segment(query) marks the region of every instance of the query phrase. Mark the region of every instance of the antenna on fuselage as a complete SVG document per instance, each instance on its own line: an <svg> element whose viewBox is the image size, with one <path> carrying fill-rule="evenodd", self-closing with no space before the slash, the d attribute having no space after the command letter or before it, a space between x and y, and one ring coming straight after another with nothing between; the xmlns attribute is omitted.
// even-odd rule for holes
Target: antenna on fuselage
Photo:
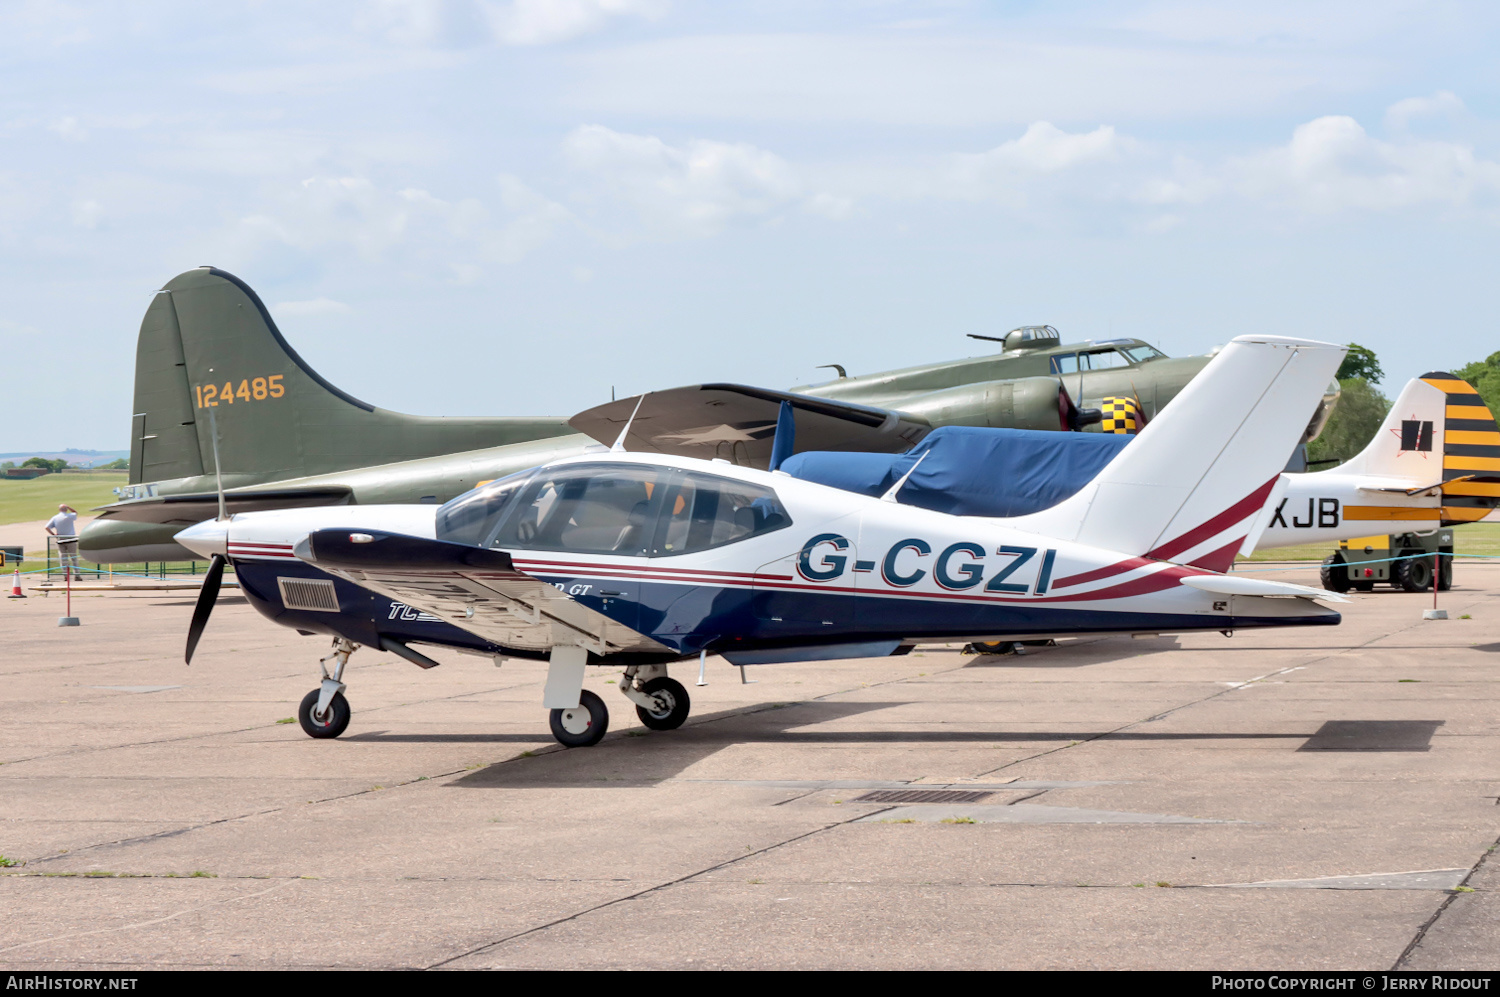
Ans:
<svg viewBox="0 0 1500 997"><path fill-rule="evenodd" d="M227 514L225 496L222 480L215 412L215 407L210 407L209 412L211 435L211 448L213 453L218 507L217 521L224 521L229 518Z"/></svg>
<svg viewBox="0 0 1500 997"><path fill-rule="evenodd" d="M921 455L908 471L881 496L881 502L897 503L897 494L925 458L931 451L930 449Z"/></svg>
<svg viewBox="0 0 1500 997"><path fill-rule="evenodd" d="M611 452L623 452L627 449L624 444L634 419L647 395L643 394L638 401L636 406L611 449Z"/></svg>

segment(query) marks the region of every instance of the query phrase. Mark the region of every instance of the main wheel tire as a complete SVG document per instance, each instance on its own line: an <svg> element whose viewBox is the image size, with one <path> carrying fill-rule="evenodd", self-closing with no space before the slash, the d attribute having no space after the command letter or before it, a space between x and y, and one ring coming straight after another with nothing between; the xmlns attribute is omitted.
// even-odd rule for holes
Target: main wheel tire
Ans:
<svg viewBox="0 0 1500 997"><path fill-rule="evenodd" d="M351 718L352 711L342 692L336 693L330 702L327 714L321 720L314 715L321 690L316 688L305 696L301 702L298 713L299 723L306 734L313 738L324 739L337 738L346 730Z"/></svg>
<svg viewBox="0 0 1500 997"><path fill-rule="evenodd" d="M555 740L567 747L578 747L591 746L599 742L607 733L609 720L608 710L600 697L586 689L580 692L580 705L572 709L552 709L550 716L550 726Z"/></svg>
<svg viewBox="0 0 1500 997"><path fill-rule="evenodd" d="M1392 569L1392 579L1403 590L1414 593L1428 591L1432 583L1432 570L1430 557L1411 557L1410 559L1395 562Z"/></svg>
<svg viewBox="0 0 1500 997"><path fill-rule="evenodd" d="M644 693L657 696L667 701L668 706L664 711L654 712L639 705L636 706L637 715L644 725L654 730L673 730L681 726L689 715L691 704L687 689L677 681L667 677L658 677L645 682L641 688Z"/></svg>
<svg viewBox="0 0 1500 997"><path fill-rule="evenodd" d="M1017 642L1011 641L990 641L988 642L974 642L967 646L975 653L985 655L1003 655L1015 653Z"/></svg>
<svg viewBox="0 0 1500 997"><path fill-rule="evenodd" d="M1341 593L1349 591L1351 585L1348 568L1341 554L1335 552L1324 559L1320 571L1320 580L1324 590Z"/></svg>

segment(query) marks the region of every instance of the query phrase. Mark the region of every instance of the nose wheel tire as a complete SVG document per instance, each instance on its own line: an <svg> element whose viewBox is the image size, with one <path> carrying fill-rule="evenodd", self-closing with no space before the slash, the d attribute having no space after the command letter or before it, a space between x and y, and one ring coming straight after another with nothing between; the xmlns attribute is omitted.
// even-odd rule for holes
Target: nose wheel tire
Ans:
<svg viewBox="0 0 1500 997"><path fill-rule="evenodd" d="M658 677L648 681L641 686L641 692L655 696L664 703L664 709L654 711L639 705L635 706L637 714L643 725L655 730L672 730L681 726L689 715L691 704L687 690L678 682L668 677Z"/></svg>
<svg viewBox="0 0 1500 997"><path fill-rule="evenodd" d="M314 738L322 739L337 738L346 730L351 718L351 708L342 693L336 693L330 703L326 714L320 719L315 713L321 689L314 689L305 696L301 702L298 713L299 722L305 733Z"/></svg>
<svg viewBox="0 0 1500 997"><path fill-rule="evenodd" d="M569 709L552 709L550 716L550 726L555 740L567 747L581 747L594 745L607 734L609 718L607 709L599 696L587 690L582 690L579 706Z"/></svg>

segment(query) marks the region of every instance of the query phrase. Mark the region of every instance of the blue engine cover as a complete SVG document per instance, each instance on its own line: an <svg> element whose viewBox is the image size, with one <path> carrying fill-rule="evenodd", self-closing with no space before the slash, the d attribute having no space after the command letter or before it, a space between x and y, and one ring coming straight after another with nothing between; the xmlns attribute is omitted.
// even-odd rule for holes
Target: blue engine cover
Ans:
<svg viewBox="0 0 1500 997"><path fill-rule="evenodd" d="M1074 495L1093 479L1134 437L1127 435L961 427L938 427L913 449L902 455L810 451L789 457L780 468L794 477L874 497L882 495L926 453L926 457L899 494L900 503L954 515L997 517L1021 516L1047 509Z"/></svg>

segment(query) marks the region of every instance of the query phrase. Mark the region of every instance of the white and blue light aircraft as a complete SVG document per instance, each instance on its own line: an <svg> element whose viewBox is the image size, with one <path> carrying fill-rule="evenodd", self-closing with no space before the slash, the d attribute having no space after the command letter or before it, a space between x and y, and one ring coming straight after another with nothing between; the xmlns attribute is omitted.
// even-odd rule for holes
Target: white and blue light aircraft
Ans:
<svg viewBox="0 0 1500 997"><path fill-rule="evenodd" d="M1229 575L1213 569L1253 542L1287 454L1300 438L1344 354L1343 347L1291 338L1248 336L1234 340L1088 486L1051 509L1011 519L950 515L896 503L904 478L879 499L729 462L614 450L567 458L485 485L440 506L353 506L245 513L196 525L177 535L178 542L214 560L188 634L188 660L204 630L225 563L233 562L242 592L258 611L282 625L334 637L321 682L300 704L298 720L311 737L338 737L350 722L343 670L359 645L381 648L427 668L437 664L413 644L550 661L543 696L556 740L573 747L597 743L609 727L606 704L583 686L586 664L618 664L625 670L620 689L652 729L678 728L691 709L687 690L667 674L669 665L713 652L738 665L884 656L924 643L1033 639L1082 634L1191 632L1339 623L1339 614L1315 602L1343 597L1307 586Z"/></svg>

